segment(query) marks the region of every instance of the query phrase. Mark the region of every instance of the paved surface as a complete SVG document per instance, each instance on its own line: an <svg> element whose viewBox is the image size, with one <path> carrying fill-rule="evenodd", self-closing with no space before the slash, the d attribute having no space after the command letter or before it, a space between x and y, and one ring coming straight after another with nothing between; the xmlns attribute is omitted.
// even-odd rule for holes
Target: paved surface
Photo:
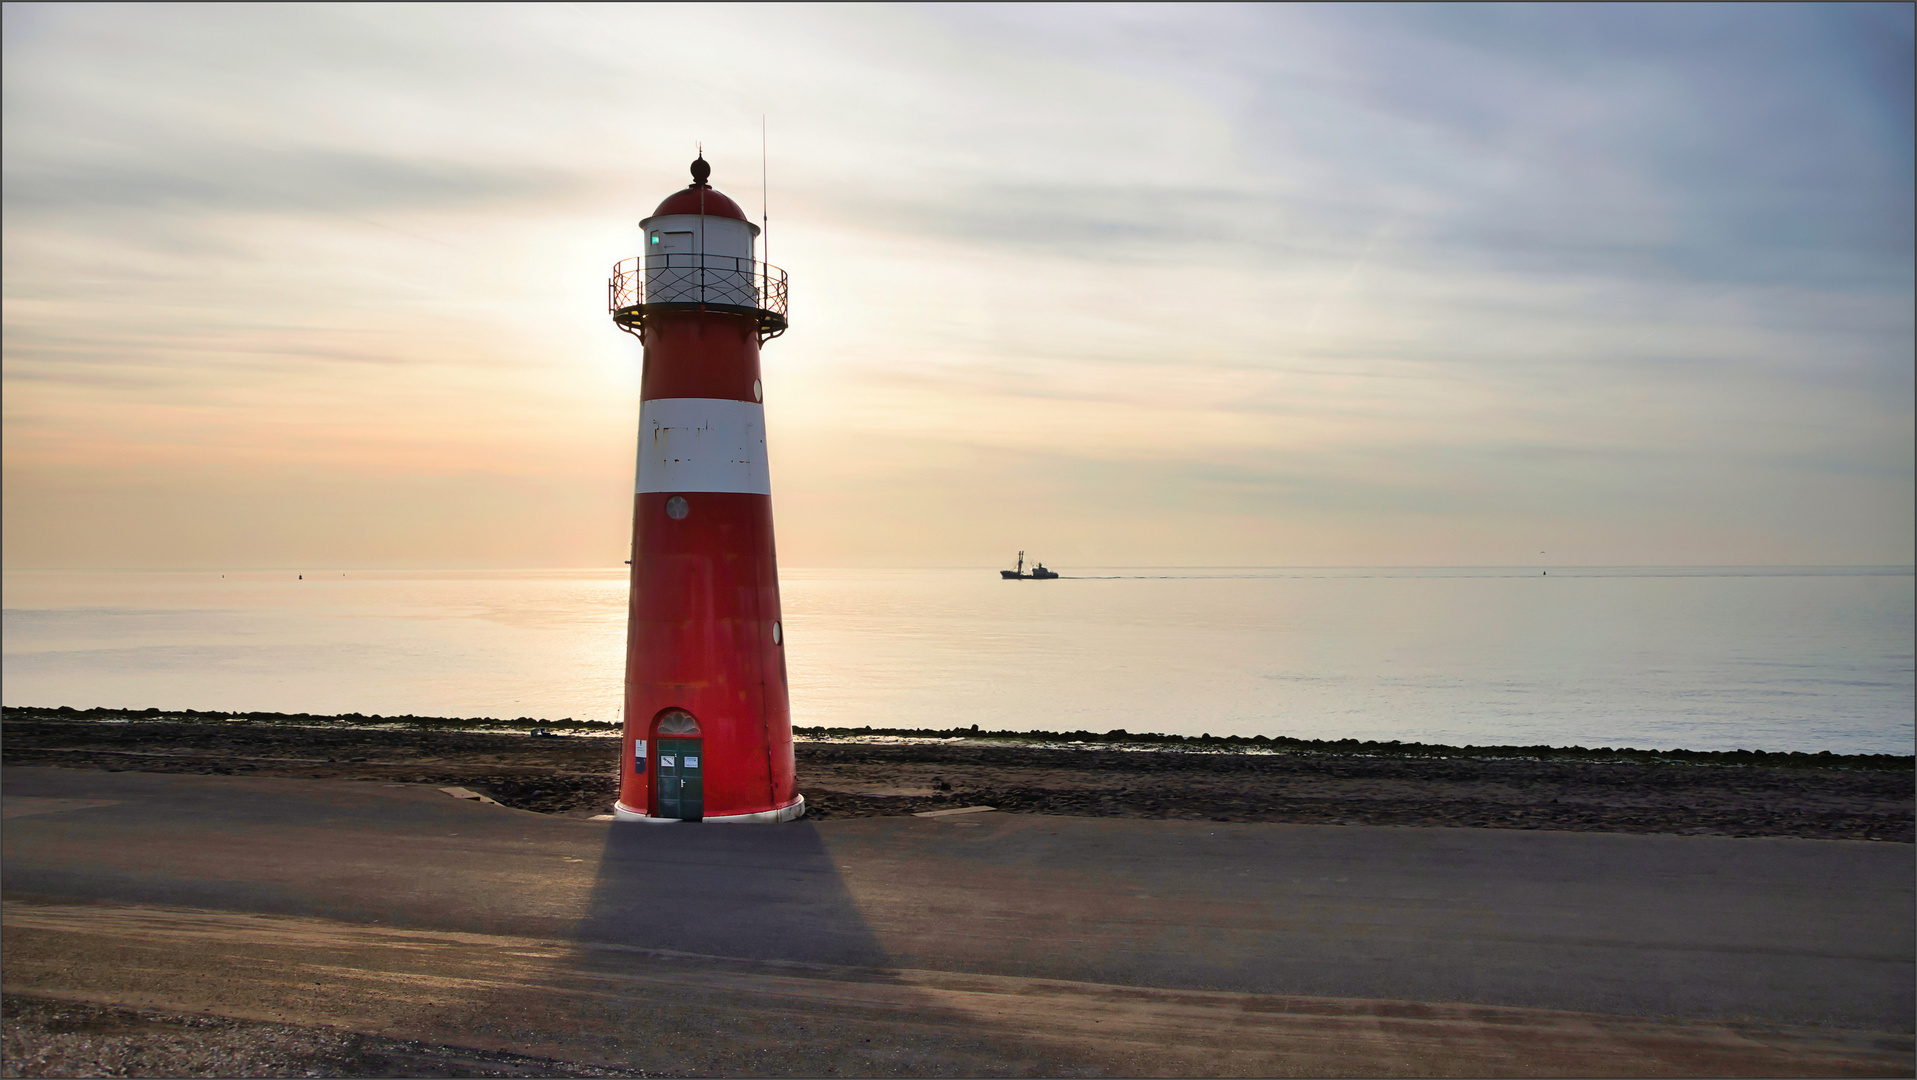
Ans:
<svg viewBox="0 0 1917 1080"><path fill-rule="evenodd" d="M1908 1073L1913 1009L1913 863L1906 844L1464 830L1214 824L982 814L946 819L882 818L767 827L610 825L542 817L403 786L15 768L3 771L8 990L276 1019L303 1019L393 1034L694 1072L1178 1072L1255 1074Z"/></svg>

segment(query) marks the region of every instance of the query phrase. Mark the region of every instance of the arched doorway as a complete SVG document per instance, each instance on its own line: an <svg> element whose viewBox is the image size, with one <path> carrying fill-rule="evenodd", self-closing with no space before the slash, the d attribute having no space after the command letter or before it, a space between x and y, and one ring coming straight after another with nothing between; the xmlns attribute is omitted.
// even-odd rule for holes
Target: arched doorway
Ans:
<svg viewBox="0 0 1917 1080"><path fill-rule="evenodd" d="M690 821L700 821L703 817L703 760L701 730L695 718L686 710L674 708L661 711L653 723L655 816Z"/></svg>

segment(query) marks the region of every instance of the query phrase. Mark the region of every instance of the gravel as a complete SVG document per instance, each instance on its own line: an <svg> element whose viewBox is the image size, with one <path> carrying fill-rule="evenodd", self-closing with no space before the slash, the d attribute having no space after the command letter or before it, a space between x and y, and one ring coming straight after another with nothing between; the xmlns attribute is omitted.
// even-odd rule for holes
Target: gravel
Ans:
<svg viewBox="0 0 1917 1080"><path fill-rule="evenodd" d="M0 998L0 1074L9 1077L377 1077L630 1077L671 1075L601 1068L515 1054L424 1043L332 1029L54 1000L9 993Z"/></svg>

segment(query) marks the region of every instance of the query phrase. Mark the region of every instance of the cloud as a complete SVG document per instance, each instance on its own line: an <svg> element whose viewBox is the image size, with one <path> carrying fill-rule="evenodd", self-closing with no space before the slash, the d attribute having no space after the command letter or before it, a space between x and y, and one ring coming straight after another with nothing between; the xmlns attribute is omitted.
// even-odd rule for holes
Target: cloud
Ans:
<svg viewBox="0 0 1917 1080"><path fill-rule="evenodd" d="M1272 7L1131 15L1082 11L943 10L946 17L998 43L1018 38L1084 63L1151 71L1206 98L1230 117L1242 172L1263 178L1298 211L1288 219L1346 232L1364 231L1383 213L1446 262L1540 272L1593 272L1717 281L1863 284L1906 266L1912 226L1909 17L1870 6L1665 6L1654 11L1619 6Z"/></svg>
<svg viewBox="0 0 1917 1080"><path fill-rule="evenodd" d="M354 506L349 483L377 461L429 520L433 486L461 461L512 483L447 482L448 515L515 514L519 477L543 477L558 505L581 505L599 453L628 439L639 356L603 319L604 268L633 252L635 220L681 183L694 140L704 140L722 189L751 205L761 112L770 118L773 256L793 272L794 330L766 350L767 399L784 453L781 549L824 561L952 559L1007 538L969 524L998 492L1021 492L1020 513L1120 538L1179 562L1253 558L1260 545L1416 561L1414 532L1434 523L1429 559L1458 559L1524 521L1604 512L1619 521L1583 534L1664 558L1689 543L1795 558L1812 543L1788 517L1823 514L1846 554L1908 550L1913 271L1910 12L1896 7L1661 6L202 7L8 7L4 109L7 456L21 522L70 515L47 491L115 489L93 472L114 454L176 464L178 476L223 476L222 454L338 471L313 489ZM167 506L167 469L139 471L146 506ZM1635 549L1631 522L1656 523L1663 547ZM621 549L616 512L608 536L566 550Z"/></svg>
<svg viewBox="0 0 1917 1080"><path fill-rule="evenodd" d="M270 214L325 214L456 207L565 198L578 180L555 170L397 158L389 155L310 148L248 148L214 144L169 147L165 158L87 163L11 161L4 195L8 212L29 215L114 214L134 211L209 212L221 215Z"/></svg>

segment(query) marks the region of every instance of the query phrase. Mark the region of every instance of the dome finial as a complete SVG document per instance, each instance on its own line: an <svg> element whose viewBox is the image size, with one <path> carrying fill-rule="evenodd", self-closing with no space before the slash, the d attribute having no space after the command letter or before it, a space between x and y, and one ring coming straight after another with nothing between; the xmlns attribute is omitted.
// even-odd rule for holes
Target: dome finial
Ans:
<svg viewBox="0 0 1917 1080"><path fill-rule="evenodd" d="M705 187L711 172L711 166L703 159L702 152L691 165L691 174L693 178L693 186Z"/></svg>

